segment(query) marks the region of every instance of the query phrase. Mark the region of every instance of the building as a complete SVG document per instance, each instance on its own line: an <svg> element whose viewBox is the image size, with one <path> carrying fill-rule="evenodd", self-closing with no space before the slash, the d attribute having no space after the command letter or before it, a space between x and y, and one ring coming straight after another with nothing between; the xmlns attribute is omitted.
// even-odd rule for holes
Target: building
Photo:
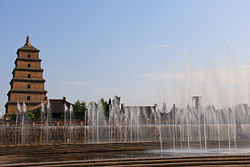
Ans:
<svg viewBox="0 0 250 167"><path fill-rule="evenodd" d="M68 110L67 113L69 110L71 105L74 105L72 104L66 100L66 97L61 98L63 99L49 99L50 105L50 111L52 115L52 116L54 119L61 118L62 116L63 113L64 115L65 107L66 106ZM45 106L47 107L48 102L47 104L46 102Z"/></svg>
<svg viewBox="0 0 250 167"><path fill-rule="evenodd" d="M34 110L41 106L41 102L45 102L47 98L46 95L47 91L44 88L45 80L43 77L43 70L41 67L41 59L39 58L39 54L40 50L32 46L30 42L29 35L27 37L25 45L17 50L17 57L15 61L15 67L12 73L13 77L10 83L11 88L7 95L8 97L8 101L5 106L6 110L5 118L8 119L13 113L17 113L17 102L23 103L24 101L27 107L27 110Z"/></svg>
<svg viewBox="0 0 250 167"><path fill-rule="evenodd" d="M121 104L121 110L124 114L126 111L130 112L134 112L139 115L142 121L145 120L143 121L149 120L154 121L156 116L158 120L159 109L158 111L157 106L157 104L155 104L152 106L126 106L123 104ZM176 108L174 103L173 106L169 112L165 111L167 110L163 107L160 113L161 119L162 121L174 123L175 121L175 116Z"/></svg>
<svg viewBox="0 0 250 167"><path fill-rule="evenodd" d="M145 120L148 119L152 118L157 109L157 105L155 104L152 106L126 106L123 104L121 104L121 110L124 114L126 111L131 112L139 112L139 115L141 115L141 118Z"/></svg>

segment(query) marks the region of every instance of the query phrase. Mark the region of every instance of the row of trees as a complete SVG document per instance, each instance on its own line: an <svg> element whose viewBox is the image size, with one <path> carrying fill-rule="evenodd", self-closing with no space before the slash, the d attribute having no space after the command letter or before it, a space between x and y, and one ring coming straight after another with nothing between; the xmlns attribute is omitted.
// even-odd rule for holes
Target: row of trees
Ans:
<svg viewBox="0 0 250 167"><path fill-rule="evenodd" d="M29 121L40 121L41 119L41 110L38 110L34 112L30 110L28 110L25 115L25 119ZM21 121L21 115L16 113L13 113L11 116L10 121L17 121L15 120Z"/></svg>
<svg viewBox="0 0 250 167"><path fill-rule="evenodd" d="M87 112L87 106L86 102L78 100L73 104L73 119L75 120L82 121L86 119L86 115L85 115ZM28 121L41 121L41 111L40 109L36 111L32 111L28 110L25 115L25 120ZM109 106L111 103L111 99L110 99L107 101L104 100L104 98L101 98L101 102L103 105L104 110L104 114L106 118L109 118ZM15 120L21 121L21 115L17 115L16 113L13 113L10 119L10 121L17 121ZM49 120L64 120L64 113L62 113L55 118L54 119L51 115L50 118L53 118ZM116 96L115 98L118 98L120 101L120 97ZM96 101L95 104L97 105ZM53 114L53 111L52 112Z"/></svg>

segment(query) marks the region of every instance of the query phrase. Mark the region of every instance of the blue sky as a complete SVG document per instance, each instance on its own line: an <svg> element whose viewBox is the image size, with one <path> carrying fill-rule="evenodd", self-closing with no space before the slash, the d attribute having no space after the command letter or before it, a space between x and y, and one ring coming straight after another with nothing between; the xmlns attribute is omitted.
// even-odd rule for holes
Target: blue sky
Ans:
<svg viewBox="0 0 250 167"><path fill-rule="evenodd" d="M162 95L164 100L171 101L167 95L170 83L147 77L148 76L157 76L171 73L174 65L177 74L184 72L185 62L184 51L187 51L189 66L191 71L201 71L206 69L208 59L213 59L214 68L222 68L230 66L228 41L233 44L233 53L236 59L234 65L241 66L246 66L250 56L250 0L209 0L205 1L193 0L137 0L115 1L117 0L53 1L14 1L1 0L0 5L0 43L1 49L0 60L0 111L4 113L4 105L7 100L7 93L10 87L9 82L12 77L11 73L14 67L14 62L17 56L15 50L24 45L26 36L30 35L32 45L40 49L40 56L42 60L42 66L45 70L44 75L49 98L60 98L65 95L71 103L79 99L85 101L98 100L102 97L107 98L117 95L122 96L123 103L130 104L146 104L151 105L158 102Z"/></svg>

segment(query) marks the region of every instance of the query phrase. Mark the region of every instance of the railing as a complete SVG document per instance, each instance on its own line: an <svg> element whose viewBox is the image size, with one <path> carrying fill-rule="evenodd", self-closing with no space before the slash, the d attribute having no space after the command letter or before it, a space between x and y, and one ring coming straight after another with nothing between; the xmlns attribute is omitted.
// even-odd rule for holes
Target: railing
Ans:
<svg viewBox="0 0 250 167"><path fill-rule="evenodd" d="M18 126L16 127L23 126L68 126L70 125L70 121L47 121L49 122L44 121L40 122L42 121L25 121L22 125L22 122L0 122L0 127L14 127ZM71 121L71 125L73 126L86 125L89 123L86 121Z"/></svg>
<svg viewBox="0 0 250 167"><path fill-rule="evenodd" d="M15 122L14 121L10 122L0 122L0 127L7 127L26 126L68 126L70 125L70 121L63 121L59 120L61 121L25 121L23 124L23 126L21 121ZM117 124L117 122L122 125L128 125L131 123L131 119L130 121L122 120L124 121L117 121L111 120L107 122L103 121L98 121L98 125L108 125L106 124L112 125ZM96 121L71 121L71 125L74 126L80 126L97 124ZM138 120L139 123L140 121L140 124L152 124L156 125L159 124L159 121L155 120ZM175 122L175 120L161 120L161 124L174 124ZM133 124L135 122L137 122L136 120L132 120Z"/></svg>

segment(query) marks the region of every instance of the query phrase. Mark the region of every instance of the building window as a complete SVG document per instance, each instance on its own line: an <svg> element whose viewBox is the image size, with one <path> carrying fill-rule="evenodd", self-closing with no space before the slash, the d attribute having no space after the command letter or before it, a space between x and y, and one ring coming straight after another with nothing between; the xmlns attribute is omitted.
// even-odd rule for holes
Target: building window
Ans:
<svg viewBox="0 0 250 167"><path fill-rule="evenodd" d="M31 76L32 75L28 74L28 78L31 78Z"/></svg>
<svg viewBox="0 0 250 167"><path fill-rule="evenodd" d="M28 56L29 59L31 57L29 53Z"/></svg>
<svg viewBox="0 0 250 167"><path fill-rule="evenodd" d="M27 100L30 100L30 96L27 96Z"/></svg>
<svg viewBox="0 0 250 167"><path fill-rule="evenodd" d="M27 87L29 90L31 88L30 84L28 84Z"/></svg>
<svg viewBox="0 0 250 167"><path fill-rule="evenodd" d="M28 67L31 67L30 63L29 65L28 63Z"/></svg>

